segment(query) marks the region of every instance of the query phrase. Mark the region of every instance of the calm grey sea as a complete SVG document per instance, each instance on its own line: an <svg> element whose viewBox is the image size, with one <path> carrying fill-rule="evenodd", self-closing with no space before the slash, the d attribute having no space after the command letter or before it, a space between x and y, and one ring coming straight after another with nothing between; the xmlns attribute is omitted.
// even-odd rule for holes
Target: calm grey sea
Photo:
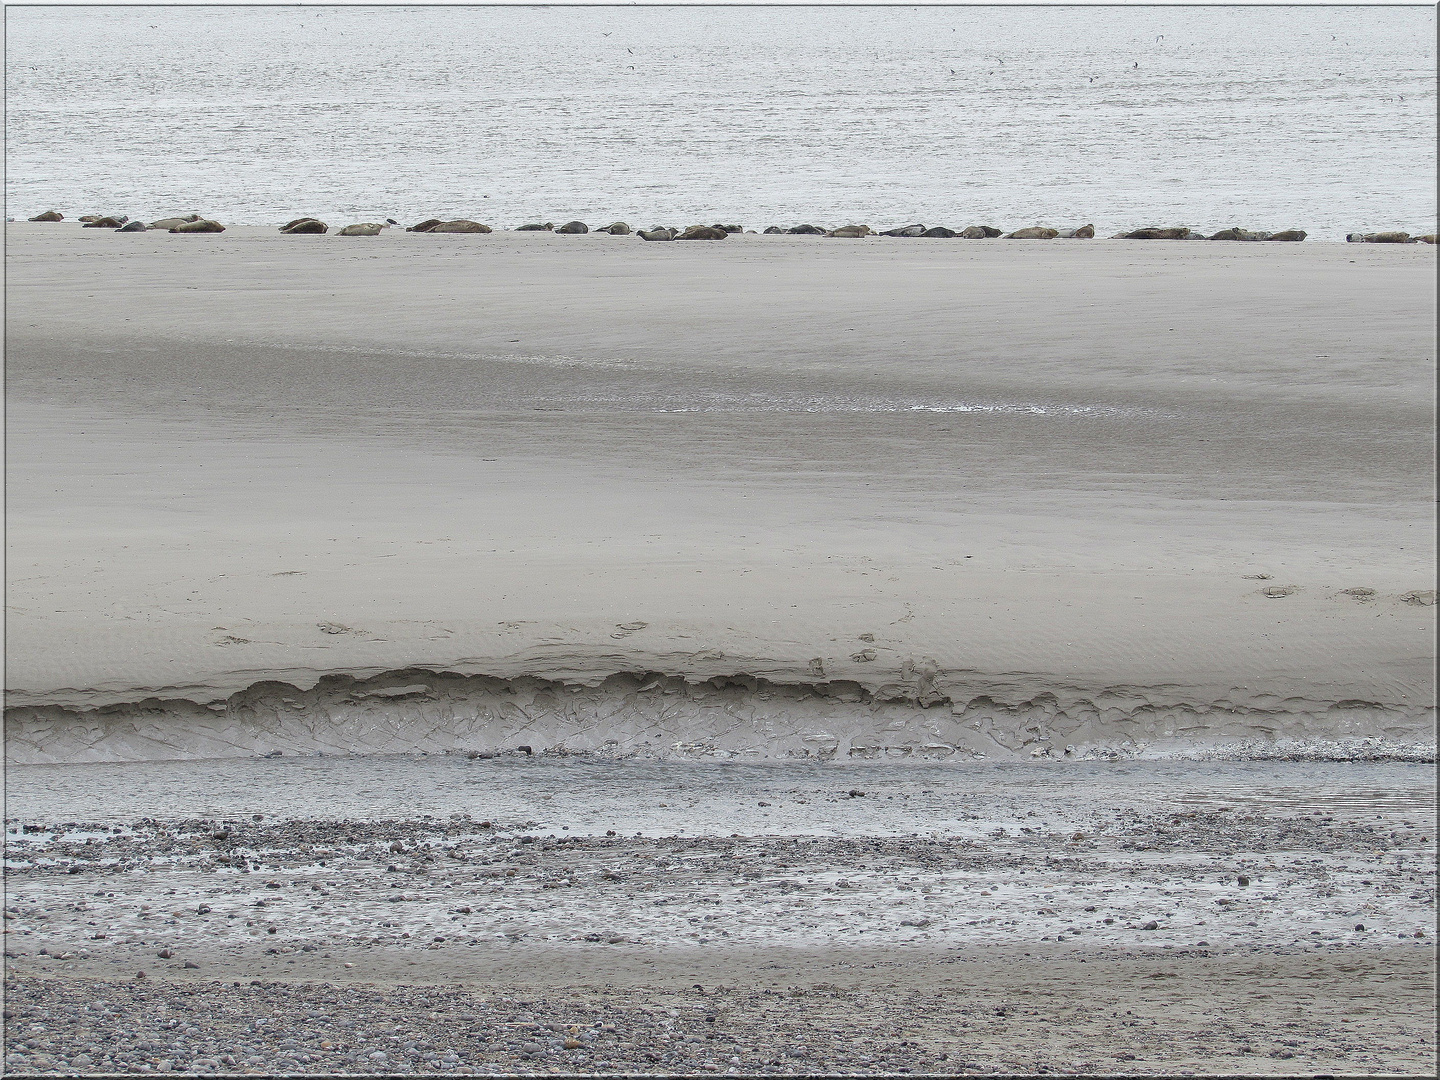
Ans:
<svg viewBox="0 0 1440 1080"><path fill-rule="evenodd" d="M156 215L194 210L237 224L277 223L305 213L341 221L461 215L508 227L530 220L774 224L1095 224L1101 233L1150 223L1308 229L1316 239L1381 228L1434 232L1436 208L1434 8L272 8L240 7L8 8L6 14L7 214L18 219L48 209Z"/></svg>

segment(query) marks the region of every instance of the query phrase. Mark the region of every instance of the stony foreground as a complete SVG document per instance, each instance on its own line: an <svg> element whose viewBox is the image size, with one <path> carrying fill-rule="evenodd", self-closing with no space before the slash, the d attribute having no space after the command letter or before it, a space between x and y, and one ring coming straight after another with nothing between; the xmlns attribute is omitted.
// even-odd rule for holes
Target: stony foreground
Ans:
<svg viewBox="0 0 1440 1080"><path fill-rule="evenodd" d="M27 976L7 981L7 1071L254 1073L479 1073L935 1072L1268 1073L1420 1073L1432 1068L1433 952L1419 949L1368 951L1343 957L1280 955L1202 960L1192 956L971 960L963 956L877 962L864 979L804 980L782 989L695 984L690 987L378 985L160 979L113 981ZM801 964L783 972L789 979L805 976Z"/></svg>
<svg viewBox="0 0 1440 1080"><path fill-rule="evenodd" d="M867 789L825 786L826 773L763 790L751 828L855 820L846 835L620 835L558 803L551 823L464 814L381 821L297 819L256 814L107 823L15 821L7 825L6 1071L363 1072L992 1072L1417 1073L1433 1068L1435 847L1430 825L1412 801L1360 808L1332 793L1333 815L1313 811L1306 792L1285 801L1157 804L1132 791L1036 802L1022 792L951 807L945 831L899 831L938 820L933 789L876 773ZM697 799L659 804L693 829L705 817Z"/></svg>

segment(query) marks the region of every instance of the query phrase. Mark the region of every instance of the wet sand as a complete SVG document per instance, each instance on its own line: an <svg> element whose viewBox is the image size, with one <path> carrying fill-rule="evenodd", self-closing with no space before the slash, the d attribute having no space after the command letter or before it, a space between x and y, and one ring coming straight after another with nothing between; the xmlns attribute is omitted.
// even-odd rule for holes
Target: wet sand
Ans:
<svg viewBox="0 0 1440 1080"><path fill-rule="evenodd" d="M293 237L240 227L215 236L129 235L23 223L9 227L9 703L81 709L156 697L206 705L271 679L307 690L329 672L367 677L412 668L595 685L616 672L759 678L784 687L847 682L869 696L1025 717L1059 717L1101 750L1294 738L1434 743L1433 248L1374 245L866 240L746 236L711 244L657 244L600 235ZM134 751L92 725L65 743L71 758L202 752L182 745ZM1015 720L1017 738L978 744L977 754L1050 752ZM265 752L253 737L224 730L239 753ZM321 745L287 735L286 752Z"/></svg>

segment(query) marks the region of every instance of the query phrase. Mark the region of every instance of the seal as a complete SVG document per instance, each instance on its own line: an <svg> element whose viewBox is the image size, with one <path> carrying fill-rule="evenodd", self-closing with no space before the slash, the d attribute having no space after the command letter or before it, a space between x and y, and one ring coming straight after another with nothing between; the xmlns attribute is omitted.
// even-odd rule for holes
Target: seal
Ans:
<svg viewBox="0 0 1440 1080"><path fill-rule="evenodd" d="M927 229L920 236L927 238L956 238L958 234L955 231L943 226L938 226Z"/></svg>
<svg viewBox="0 0 1440 1080"><path fill-rule="evenodd" d="M722 240L728 237L729 233L722 228L716 228L712 226L690 226L673 239L678 240Z"/></svg>
<svg viewBox="0 0 1440 1080"><path fill-rule="evenodd" d="M128 217L100 217L91 220L82 224L82 228L103 228L118 229L128 222Z"/></svg>
<svg viewBox="0 0 1440 1080"><path fill-rule="evenodd" d="M170 217L157 220L149 223L150 229L162 229L167 230L179 225L201 220L199 214L190 214L192 215Z"/></svg>
<svg viewBox="0 0 1440 1080"><path fill-rule="evenodd" d="M406 229L407 232L429 232L442 223L441 219L431 218Z"/></svg>
<svg viewBox="0 0 1440 1080"><path fill-rule="evenodd" d="M188 222L169 229L169 233L217 233L225 231L225 227L216 221L203 219L192 222Z"/></svg>
<svg viewBox="0 0 1440 1080"><path fill-rule="evenodd" d="M56 222L64 220L63 215L56 211L51 210L27 219L31 222Z"/></svg>
<svg viewBox="0 0 1440 1080"><path fill-rule="evenodd" d="M1046 227L1034 226L1016 230L1004 237L1010 239L1052 239L1057 238L1059 234L1058 230Z"/></svg>
<svg viewBox="0 0 1440 1080"><path fill-rule="evenodd" d="M884 231L878 234L884 237L918 237L923 236L926 231L926 227L922 224L914 224L906 226Z"/></svg>
<svg viewBox="0 0 1440 1080"><path fill-rule="evenodd" d="M1190 229L1186 227L1148 227L1118 234L1113 239L1145 239L1174 240L1189 239L1192 234Z"/></svg>
<svg viewBox="0 0 1440 1080"><path fill-rule="evenodd" d="M632 230L626 222L614 222L611 225L597 231L607 233L611 235L630 235Z"/></svg>
<svg viewBox="0 0 1440 1080"><path fill-rule="evenodd" d="M960 231L959 236L966 239L983 239L1000 237L1003 231L992 226L978 225L972 225Z"/></svg>
<svg viewBox="0 0 1440 1080"><path fill-rule="evenodd" d="M778 226L771 225L763 230L764 235L784 234L786 230Z"/></svg>
<svg viewBox="0 0 1440 1080"><path fill-rule="evenodd" d="M378 235L383 227L377 223L358 223L346 226L338 231L337 235L344 236L371 236Z"/></svg>
<svg viewBox="0 0 1440 1080"><path fill-rule="evenodd" d="M489 226L467 219L457 219L436 224L427 231L433 233L448 233L487 234L493 231Z"/></svg>
<svg viewBox="0 0 1440 1080"><path fill-rule="evenodd" d="M571 221L553 230L557 233L564 234L585 234L590 231L588 227L585 223L578 221Z"/></svg>
<svg viewBox="0 0 1440 1080"><path fill-rule="evenodd" d="M120 227L115 231L122 232L135 232L148 231L148 227L145 222L137 221L131 221Z"/></svg>
<svg viewBox="0 0 1440 1080"><path fill-rule="evenodd" d="M533 223L520 226L514 231L553 231L555 227L552 223L547 223L541 224Z"/></svg>
<svg viewBox="0 0 1440 1080"><path fill-rule="evenodd" d="M786 230L787 234L798 235L824 235L825 231L815 226L807 224L803 224Z"/></svg>
<svg viewBox="0 0 1440 1080"><path fill-rule="evenodd" d="M650 230L641 230L637 232L641 239L647 241L672 241L676 238L675 234L672 230L664 228L657 228Z"/></svg>
<svg viewBox="0 0 1440 1080"><path fill-rule="evenodd" d="M1070 238L1089 239L1094 237L1094 227L1091 223L1076 228L1058 229L1058 238Z"/></svg>
<svg viewBox="0 0 1440 1080"><path fill-rule="evenodd" d="M862 238L871 234L869 227L862 225L846 225L825 233L825 237L840 238Z"/></svg>
<svg viewBox="0 0 1440 1080"><path fill-rule="evenodd" d="M1388 231L1386 232L1359 234L1348 234L1346 238L1348 242L1380 243L1389 244L1404 244L1414 242L1408 232L1398 231Z"/></svg>
<svg viewBox="0 0 1440 1080"><path fill-rule="evenodd" d="M324 234L328 232L328 226L323 222L315 218L302 218L295 219L278 229L282 234L289 235L314 234Z"/></svg>

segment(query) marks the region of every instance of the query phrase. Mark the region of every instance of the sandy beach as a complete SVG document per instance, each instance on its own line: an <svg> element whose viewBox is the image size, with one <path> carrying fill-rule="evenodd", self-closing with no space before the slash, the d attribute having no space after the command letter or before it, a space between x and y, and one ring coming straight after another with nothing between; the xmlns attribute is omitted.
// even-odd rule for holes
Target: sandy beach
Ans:
<svg viewBox="0 0 1440 1080"><path fill-rule="evenodd" d="M412 668L595 687L616 673L854 687L863 699L941 704L967 732L1051 722L1050 743L1122 750L1227 740L1365 736L1433 744L1433 248L1334 244L948 241L737 236L720 243L660 244L594 234L284 236L251 227L196 237L9 225L8 423L10 597L7 682L12 760L154 756L85 729L48 758L13 707L83 709L160 698L205 707L274 680L308 692L327 674L371 679ZM984 754L1049 752L1038 740L913 731L904 738ZM272 748L342 748L344 737L323 731ZM596 698L633 707L632 687ZM467 689L451 714L484 705ZM368 686L391 694L413 678Z"/></svg>
<svg viewBox="0 0 1440 1080"><path fill-rule="evenodd" d="M1334 243L866 240L750 235L688 245L591 234L288 236L252 227L192 236L11 223L7 228L6 1063L8 1072L793 1074L798 1072L1421 1073L1434 1068L1434 248Z"/></svg>

